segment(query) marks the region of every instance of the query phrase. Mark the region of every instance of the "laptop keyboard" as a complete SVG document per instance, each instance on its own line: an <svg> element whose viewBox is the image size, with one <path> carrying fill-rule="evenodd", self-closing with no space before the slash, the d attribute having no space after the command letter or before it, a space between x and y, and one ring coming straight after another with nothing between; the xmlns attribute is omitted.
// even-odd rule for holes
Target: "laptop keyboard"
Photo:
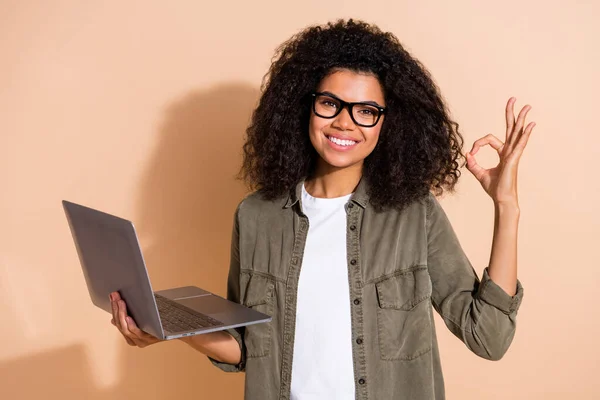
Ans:
<svg viewBox="0 0 600 400"><path fill-rule="evenodd" d="M190 309L158 294L155 294L155 297L164 331L165 330L174 333L184 331L194 330L211 327L222 326L222 322L203 314Z"/></svg>

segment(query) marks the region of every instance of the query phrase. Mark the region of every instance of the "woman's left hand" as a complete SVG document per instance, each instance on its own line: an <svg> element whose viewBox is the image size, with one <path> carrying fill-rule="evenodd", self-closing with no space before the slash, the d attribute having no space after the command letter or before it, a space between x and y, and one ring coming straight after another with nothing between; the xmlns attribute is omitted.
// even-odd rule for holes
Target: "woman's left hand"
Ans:
<svg viewBox="0 0 600 400"><path fill-rule="evenodd" d="M519 161L536 122L531 122L524 128L527 113L531 110L531 106L527 105L521 109L516 122L514 114L514 104L517 98L511 97L508 101L506 108L506 144L491 133L475 141L470 152L466 154L467 160L467 168L481 184L483 188L493 200L495 204L507 204L518 206L517 183L517 177ZM498 152L500 160L497 166L486 170L478 164L474 156L481 147L488 144Z"/></svg>

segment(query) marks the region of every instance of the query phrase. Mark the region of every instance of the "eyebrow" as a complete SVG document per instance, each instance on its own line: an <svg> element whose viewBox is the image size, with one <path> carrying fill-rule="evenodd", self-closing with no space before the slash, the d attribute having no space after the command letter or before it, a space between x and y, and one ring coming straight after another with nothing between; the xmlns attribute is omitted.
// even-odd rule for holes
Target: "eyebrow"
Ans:
<svg viewBox="0 0 600 400"><path fill-rule="evenodd" d="M365 101L353 102L347 102L350 103L356 103L367 104L379 107L381 107L385 108L385 106L379 104L375 101L369 100ZM345 101L336 95L328 91L322 91L321 93L325 94L334 98L338 100Z"/></svg>

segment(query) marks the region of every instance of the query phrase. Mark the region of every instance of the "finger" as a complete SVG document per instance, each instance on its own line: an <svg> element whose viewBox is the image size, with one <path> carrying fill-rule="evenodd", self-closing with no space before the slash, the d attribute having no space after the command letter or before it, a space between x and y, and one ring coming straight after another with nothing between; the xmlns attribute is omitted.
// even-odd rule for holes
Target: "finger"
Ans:
<svg viewBox="0 0 600 400"><path fill-rule="evenodd" d="M112 312L113 316L110 321L112 325L116 327L120 332L126 341L128 345L133 346L138 345L134 341L126 336L123 332L121 328L121 323L120 323L118 303L115 299L114 295L116 292L112 292L109 296L111 303ZM117 292L118 297L120 300L120 297Z"/></svg>
<svg viewBox="0 0 600 400"><path fill-rule="evenodd" d="M144 347L143 342L139 340L136 336L131 333L128 328L127 319L128 318L126 304L123 300L118 300L119 310L119 319L121 327L120 330L128 345L133 346Z"/></svg>
<svg viewBox="0 0 600 400"><path fill-rule="evenodd" d="M145 339L148 334L139 329L139 328L133 319L129 315L128 317L127 315L126 320L128 327L128 329L136 338L141 339Z"/></svg>
<svg viewBox="0 0 600 400"><path fill-rule="evenodd" d="M516 99L515 97L511 97L508 101L505 114L506 114L506 123L507 127L506 131L506 135L507 141L512 132L515 124L514 107L515 101L516 103Z"/></svg>
<svg viewBox="0 0 600 400"><path fill-rule="evenodd" d="M132 318L128 316L127 318L128 328L130 332L136 336L140 340L137 342L144 342L146 345L154 343L159 340L152 335L145 332L140 329Z"/></svg>
<svg viewBox="0 0 600 400"><path fill-rule="evenodd" d="M111 302L112 316L112 321L110 322L114 322L113 325L115 325L120 331L121 329L118 314L118 304L116 301L112 300L114 297L111 296Z"/></svg>
<svg viewBox="0 0 600 400"><path fill-rule="evenodd" d="M474 142L472 149L470 152L471 155L475 155L479 149L479 148L489 144L493 148L499 152L501 152L503 148L504 144L502 141L492 134L489 134L479 139Z"/></svg>
<svg viewBox="0 0 600 400"><path fill-rule="evenodd" d="M118 307L118 306L116 302L121 299L120 294L116 291L109 293L109 297L111 304L111 309L113 309L113 318L117 319Z"/></svg>
<svg viewBox="0 0 600 400"><path fill-rule="evenodd" d="M473 157L472 153L468 153L466 154L467 160L467 169L479 180L485 173L485 169L479 165L476 161L474 155Z"/></svg>
<svg viewBox="0 0 600 400"><path fill-rule="evenodd" d="M126 303L122 300L119 300L118 303L119 310L118 315L118 319L120 326L121 333L127 337L131 339L135 338L128 329L128 325L126 321L127 313Z"/></svg>
<svg viewBox="0 0 600 400"><path fill-rule="evenodd" d="M511 156L517 158L515 159L520 159L521 156L527 144L532 131L535 126L535 122L530 122L527 126L523 134L520 139L515 146L513 152L512 150Z"/></svg>
<svg viewBox="0 0 600 400"><path fill-rule="evenodd" d="M527 105L522 108L519 114L516 124L511 134L509 146L512 150L520 137L522 129L525 123L526 116L531 109L531 105Z"/></svg>
<svg viewBox="0 0 600 400"><path fill-rule="evenodd" d="M136 344L133 340L129 338L124 335L122 335L123 337L126 341L128 345L132 346L136 346ZM115 320L116 319L111 319L111 324L118 328L117 324Z"/></svg>

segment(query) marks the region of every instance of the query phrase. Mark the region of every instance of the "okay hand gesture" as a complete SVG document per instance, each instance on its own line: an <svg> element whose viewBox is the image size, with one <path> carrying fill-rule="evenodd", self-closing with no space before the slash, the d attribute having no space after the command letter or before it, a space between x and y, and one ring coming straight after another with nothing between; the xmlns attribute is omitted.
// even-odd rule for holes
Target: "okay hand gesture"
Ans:
<svg viewBox="0 0 600 400"><path fill-rule="evenodd" d="M503 204L518 205L517 184L517 177L519 161L536 122L530 122L524 129L527 113L531 110L531 106L527 105L522 108L516 120L514 114L514 105L517 98L511 97L508 101L506 108L506 142L504 143L493 134L489 134L475 141L470 152L466 154L467 160L467 168L481 184L483 188L493 200L495 204ZM500 159L499 163L495 168L486 169L480 166L474 157L479 148L488 144L497 151Z"/></svg>

